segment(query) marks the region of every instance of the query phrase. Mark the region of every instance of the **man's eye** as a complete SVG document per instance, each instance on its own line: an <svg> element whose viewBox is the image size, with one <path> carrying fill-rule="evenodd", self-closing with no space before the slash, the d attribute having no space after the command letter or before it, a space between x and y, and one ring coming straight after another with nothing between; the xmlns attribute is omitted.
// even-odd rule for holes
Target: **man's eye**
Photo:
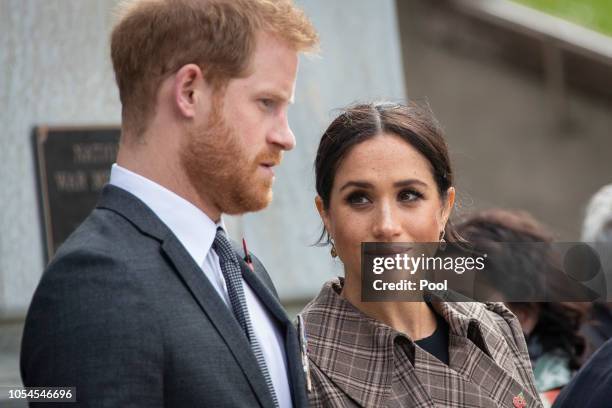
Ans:
<svg viewBox="0 0 612 408"><path fill-rule="evenodd" d="M271 109L275 107L275 101L271 99L263 98L259 100L259 101L262 106L267 109Z"/></svg>
<svg viewBox="0 0 612 408"><path fill-rule="evenodd" d="M412 190L404 190L399 193L398 198L400 201L407 202L411 202L416 201L422 198L422 194L416 191Z"/></svg>

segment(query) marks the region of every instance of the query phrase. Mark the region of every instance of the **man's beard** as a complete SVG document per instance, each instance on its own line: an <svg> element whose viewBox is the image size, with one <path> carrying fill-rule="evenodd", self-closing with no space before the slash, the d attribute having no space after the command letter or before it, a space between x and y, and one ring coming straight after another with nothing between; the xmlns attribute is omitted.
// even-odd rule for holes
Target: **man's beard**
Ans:
<svg viewBox="0 0 612 408"><path fill-rule="evenodd" d="M282 154L281 150L259 152L255 155L250 155L245 146L240 144L239 136L234 129L230 127L222 117L219 109L215 109L210 115L208 122L203 126L192 129L187 135L187 140L181 149L181 163L193 187L201 200L211 204L223 213L234 215L264 209L272 200L272 178L263 175L259 166L262 162L279 164Z"/></svg>

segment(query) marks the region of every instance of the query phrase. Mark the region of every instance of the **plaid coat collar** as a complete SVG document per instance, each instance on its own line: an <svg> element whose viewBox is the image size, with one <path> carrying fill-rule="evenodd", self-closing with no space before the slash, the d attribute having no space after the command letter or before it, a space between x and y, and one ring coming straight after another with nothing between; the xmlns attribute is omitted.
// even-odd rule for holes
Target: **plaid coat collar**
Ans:
<svg viewBox="0 0 612 408"><path fill-rule="evenodd" d="M512 398L522 392L528 403L527 407L539 407L540 403L529 373L531 369L526 351L512 350L504 337L511 334L501 332L490 311L502 314L511 312L501 305L470 302L455 303L439 301L432 302L432 307L448 322L450 335L449 346L450 366L445 365L415 346L414 342L406 335L364 314L339 295L344 280L340 278L326 283L320 293L305 309L302 315L308 340L308 352L311 362L339 388L362 407L384 406L392 387L394 363L394 351L399 341L405 348L413 370L405 375L413 377L415 390L412 394L418 406L434 406L426 385L419 378L427 377L428 370L445 370L444 375L457 376L458 381L474 377L475 371L486 373L488 377L484 392L510 404L502 406L512 407ZM516 354L523 354L528 367L515 367Z"/></svg>

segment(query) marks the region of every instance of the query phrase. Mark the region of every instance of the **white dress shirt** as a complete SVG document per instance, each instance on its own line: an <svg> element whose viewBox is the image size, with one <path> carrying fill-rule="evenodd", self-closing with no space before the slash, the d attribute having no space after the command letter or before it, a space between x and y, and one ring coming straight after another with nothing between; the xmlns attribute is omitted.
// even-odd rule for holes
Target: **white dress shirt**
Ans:
<svg viewBox="0 0 612 408"><path fill-rule="evenodd" d="M222 273L218 256L212 248L218 226L225 228L222 220L217 224L198 208L178 195L158 184L118 165L113 163L109 183L130 192L146 204L174 234L199 266L219 295L231 310L226 284ZM292 407L291 395L289 387L287 367L283 335L266 309L247 283L243 279L243 284L248 310L255 335L261 348L269 371L280 407Z"/></svg>

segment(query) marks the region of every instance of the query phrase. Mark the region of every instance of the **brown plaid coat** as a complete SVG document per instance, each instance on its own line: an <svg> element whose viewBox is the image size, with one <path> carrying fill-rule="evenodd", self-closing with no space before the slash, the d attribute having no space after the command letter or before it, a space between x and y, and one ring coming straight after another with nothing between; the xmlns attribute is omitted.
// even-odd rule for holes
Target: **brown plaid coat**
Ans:
<svg viewBox="0 0 612 408"><path fill-rule="evenodd" d="M339 295L342 282L337 279L326 283L317 297L307 305L301 314L306 335L312 388L309 394L311 407L472 407L476 408L491 407L542 407L536 389L526 346L520 326L515 316L502 303L450 302L433 302L432 307L449 323L449 367L421 348L405 335L380 322L365 315ZM517 400L521 393L527 405L521 405Z"/></svg>

